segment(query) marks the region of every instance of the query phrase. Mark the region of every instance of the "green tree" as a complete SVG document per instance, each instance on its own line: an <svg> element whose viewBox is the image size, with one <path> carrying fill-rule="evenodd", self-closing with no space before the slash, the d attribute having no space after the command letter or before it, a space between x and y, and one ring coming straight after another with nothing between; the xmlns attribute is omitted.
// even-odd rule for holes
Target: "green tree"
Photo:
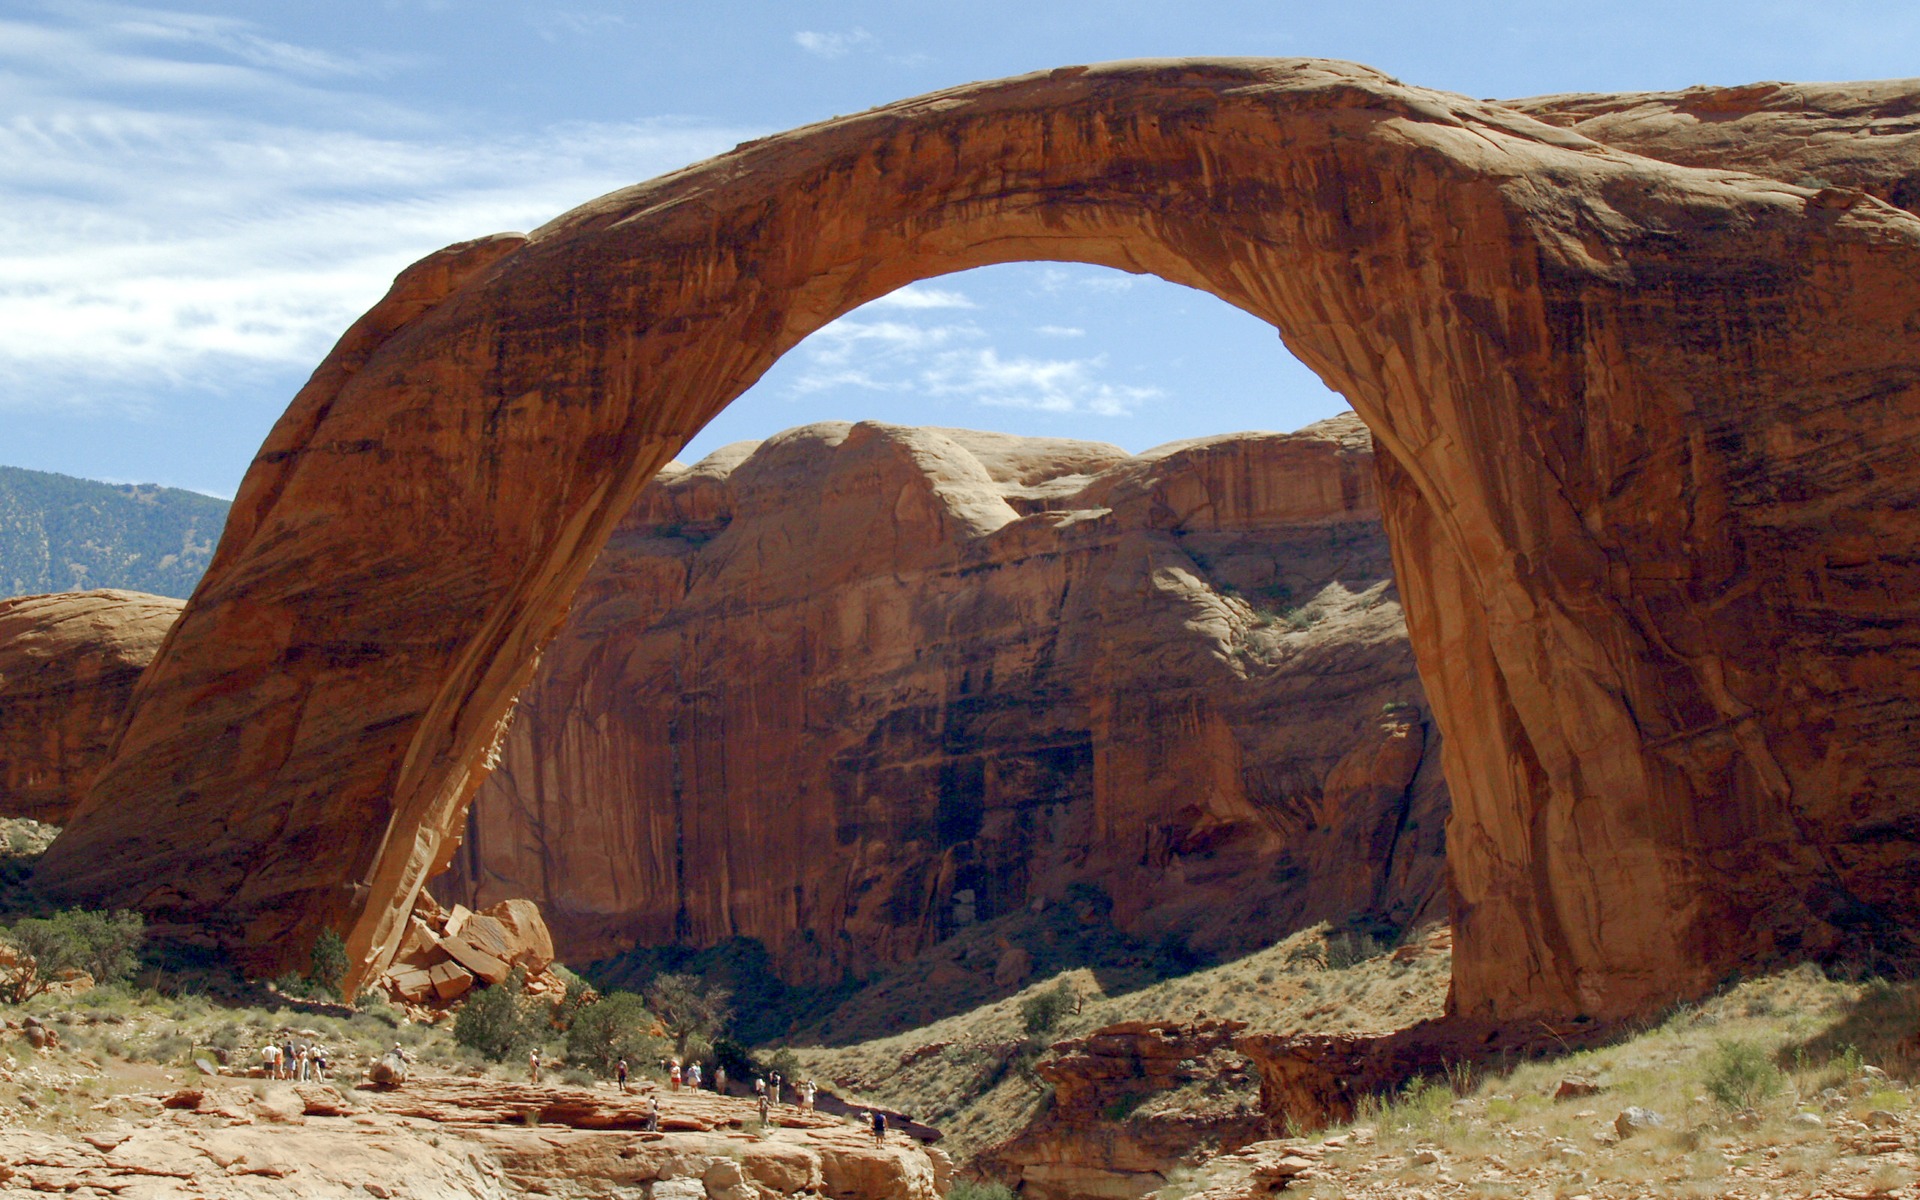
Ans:
<svg viewBox="0 0 1920 1200"><path fill-rule="evenodd" d="M46 991L70 971L85 971L99 985L127 979L138 966L137 949L144 934L144 918L136 912L71 909L58 912L48 918L22 918L3 934L15 953L15 962L0 975L0 999L19 1004Z"/></svg>
<svg viewBox="0 0 1920 1200"><path fill-rule="evenodd" d="M348 968L348 958L344 941L340 934L331 928L322 929L316 938L310 953L310 969L307 978L313 989L336 999L344 998L342 991Z"/></svg>
<svg viewBox="0 0 1920 1200"><path fill-rule="evenodd" d="M552 1009L551 1020L553 1026L563 1031L569 1030L578 1014L587 1006L599 1000L601 995L580 976L556 961L548 967L549 974L559 979L565 988L564 998Z"/></svg>
<svg viewBox="0 0 1920 1200"><path fill-rule="evenodd" d="M520 973L516 973L499 985L481 988L469 994L456 1016L453 1033L457 1043L474 1049L493 1061L503 1061L536 1041L539 1035L539 1022L525 998Z"/></svg>
<svg viewBox="0 0 1920 1200"><path fill-rule="evenodd" d="M641 997L627 992L612 992L581 1006L574 1013L566 1034L567 1059L571 1062L604 1075L612 1074L614 1064L624 1057L634 1071L662 1057L666 1046L665 1040L655 1035L656 1019Z"/></svg>
<svg viewBox="0 0 1920 1200"><path fill-rule="evenodd" d="M732 1013L730 991L689 974L659 974L650 981L644 992L647 1007L660 1019L673 1043L677 1055L684 1061L695 1056L703 1056L711 1050L713 1041L723 1030Z"/></svg>

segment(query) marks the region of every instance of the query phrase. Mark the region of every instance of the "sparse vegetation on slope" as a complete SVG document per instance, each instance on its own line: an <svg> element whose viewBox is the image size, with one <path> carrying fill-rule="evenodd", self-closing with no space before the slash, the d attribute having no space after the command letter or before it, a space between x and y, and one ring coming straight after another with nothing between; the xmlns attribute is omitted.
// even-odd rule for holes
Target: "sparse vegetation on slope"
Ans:
<svg viewBox="0 0 1920 1200"><path fill-rule="evenodd" d="M1309 1031L1391 1029L1441 1014L1452 960L1444 928L1433 930L1397 956L1372 943L1376 954L1355 960L1350 952L1354 943L1323 924L1245 958L1139 986L1117 988L1104 972L1079 967L1037 981L1019 993L912 1030L842 1047L800 1049L805 1071L847 1095L891 1106L942 1128L945 1147L960 1161L1016 1133L1031 1120L1048 1098L1045 1082L1032 1070L1053 1043L1123 1021L1222 1018L1246 1021L1252 1028ZM1249 1103L1258 1084L1248 1077L1235 1094L1137 1096L1111 1119L1147 1118L1164 1109ZM1029 1030L1029 1019L1043 1007L1054 1019L1044 1038Z"/></svg>
<svg viewBox="0 0 1920 1200"><path fill-rule="evenodd" d="M1809 966L1738 985L1708 1002L1675 1010L1663 1023L1606 1046L1501 1070L1408 1082L1397 1095L1372 1100L1351 1124L1308 1139L1259 1144L1218 1159L1156 1194L1160 1200L1227 1200L1266 1195L1277 1174L1296 1170L1284 1194L1323 1199L1381 1200L1416 1195L1551 1197L1634 1200L1645 1197L1868 1197L1904 1194L1920 1180L1914 1082L1920 1063L1920 995L1912 984L1837 982Z"/></svg>

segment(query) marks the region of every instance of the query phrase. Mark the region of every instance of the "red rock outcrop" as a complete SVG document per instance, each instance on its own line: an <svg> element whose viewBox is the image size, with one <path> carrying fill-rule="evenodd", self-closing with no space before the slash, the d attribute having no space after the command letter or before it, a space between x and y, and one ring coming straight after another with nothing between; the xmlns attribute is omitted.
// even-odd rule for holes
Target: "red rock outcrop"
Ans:
<svg viewBox="0 0 1920 1200"><path fill-rule="evenodd" d="M1119 1198L1143 1195L1164 1185L1175 1167L1190 1166L1269 1136L1269 1120L1244 1087L1251 1066L1233 1047L1243 1022L1213 1020L1188 1023L1132 1021L1105 1027L1082 1038L1056 1043L1034 1070L1054 1088L1052 1106L1017 1136L982 1152L968 1165L971 1170L1004 1181L1030 1200L1081 1200L1088 1197Z"/></svg>
<svg viewBox="0 0 1920 1200"><path fill-rule="evenodd" d="M1365 426L1349 415L1292 435L1245 434L1173 445L1133 458L1113 446L862 423L813 425L662 472L613 536L519 704L497 767L470 808L465 843L433 890L474 907L531 894L554 923L562 956L577 963L645 944L760 938L789 976L823 982L904 959L971 923L1061 900L1075 883L1104 889L1119 927L1149 941L1177 933L1203 951L1251 950L1314 920L1368 913L1400 925L1433 908L1442 886L1445 793L1389 571Z"/></svg>
<svg viewBox="0 0 1920 1200"><path fill-rule="evenodd" d="M112 743L125 719L134 687L185 604L180 600L134 592L101 590L0 599L0 815L62 824L109 759Z"/></svg>
<svg viewBox="0 0 1920 1200"><path fill-rule="evenodd" d="M654 471L784 351L834 317L915 279L1011 259L1061 259L1149 272L1208 291L1269 321L1372 428L1397 577L1451 780L1456 1000L1468 1014L1634 1013L1780 955L1910 953L1920 914L1910 872L1920 834L1920 626L1911 547L1920 531L1920 217L1872 194L1803 177L1800 122L1749 119L1739 167L1662 162L1699 133L1624 150L1510 106L1412 87L1362 66L1306 60L1208 60L1079 67L955 89L745 145L720 158L589 203L533 232L458 245L419 263L345 336L275 429L243 484L213 566L141 686L116 755L38 869L54 895L138 906L263 964L297 961L320 925L343 927L360 975L391 957L423 881L446 864L509 710L593 561ZM1862 107L1787 97L1892 180L1909 84L1874 86ZM1727 95L1714 122L1773 107Z"/></svg>

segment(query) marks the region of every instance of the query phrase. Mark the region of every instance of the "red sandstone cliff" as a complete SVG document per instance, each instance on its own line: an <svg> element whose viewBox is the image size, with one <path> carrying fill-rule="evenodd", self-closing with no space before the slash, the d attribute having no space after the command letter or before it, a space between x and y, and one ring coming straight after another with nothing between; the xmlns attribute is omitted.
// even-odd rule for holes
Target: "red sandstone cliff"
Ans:
<svg viewBox="0 0 1920 1200"><path fill-rule="evenodd" d="M1447 796L1390 573L1366 428L1349 415L1291 435L1245 434L1177 444L1133 458L1111 445L861 423L812 425L670 469L648 487L603 554L520 703L500 763L471 808L465 844L434 892L476 906L531 894L551 920L560 956L580 961L642 944L761 938L790 977L818 979L901 960L971 923L1060 898L1075 881L1104 887L1121 928L1148 937L1179 931L1205 949L1260 945L1303 921L1366 911L1401 920L1436 903Z"/></svg>
<svg viewBox="0 0 1920 1200"><path fill-rule="evenodd" d="M107 761L110 747L125 718L133 688L185 604L180 600L128 591L102 590L0 599L0 816L24 817L62 823Z"/></svg>

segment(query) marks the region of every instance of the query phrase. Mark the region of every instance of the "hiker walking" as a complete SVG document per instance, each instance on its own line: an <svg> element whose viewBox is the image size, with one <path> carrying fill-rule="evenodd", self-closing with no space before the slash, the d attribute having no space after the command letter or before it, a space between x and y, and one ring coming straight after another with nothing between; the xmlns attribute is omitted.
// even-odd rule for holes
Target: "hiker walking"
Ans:
<svg viewBox="0 0 1920 1200"><path fill-rule="evenodd" d="M697 1061L689 1065L687 1076L687 1083L690 1090L696 1090L700 1088L702 1074L700 1065Z"/></svg>
<svg viewBox="0 0 1920 1200"><path fill-rule="evenodd" d="M757 1104L760 1120L763 1126L769 1122L769 1097L765 1091L761 1091L757 1097Z"/></svg>
<svg viewBox="0 0 1920 1200"><path fill-rule="evenodd" d="M268 1079L278 1079L278 1068L279 1046L269 1043L261 1048L262 1067Z"/></svg>
<svg viewBox="0 0 1920 1200"><path fill-rule="evenodd" d="M682 1068L678 1058L671 1061L669 1072L669 1080L670 1090L675 1092L679 1090L682 1080Z"/></svg>
<svg viewBox="0 0 1920 1200"><path fill-rule="evenodd" d="M295 1064L296 1051L293 1044L290 1040L282 1044L280 1061L281 1069L281 1079L291 1079Z"/></svg>
<svg viewBox="0 0 1920 1200"><path fill-rule="evenodd" d="M539 1047L530 1050L529 1058L530 1082L537 1085L540 1081L541 1058Z"/></svg>
<svg viewBox="0 0 1920 1200"><path fill-rule="evenodd" d="M887 1118L885 1113L876 1109L871 1111L872 1123L872 1129L877 1145L884 1143L887 1127Z"/></svg>
<svg viewBox="0 0 1920 1200"><path fill-rule="evenodd" d="M644 1123L645 1130L649 1132L658 1132L660 1116L658 1098L650 1094L647 1099L647 1105L645 1110Z"/></svg>
<svg viewBox="0 0 1920 1200"><path fill-rule="evenodd" d="M629 1067L626 1059L620 1058L615 1067L615 1073L619 1088L624 1095L628 1090L628 1081Z"/></svg>
<svg viewBox="0 0 1920 1200"><path fill-rule="evenodd" d="M806 1111L810 1112L814 1110L817 1085L809 1079L802 1082L800 1086L801 1107Z"/></svg>
<svg viewBox="0 0 1920 1200"><path fill-rule="evenodd" d="M717 1094L725 1095L728 1075L723 1063L716 1066L714 1081L715 1089Z"/></svg>
<svg viewBox="0 0 1920 1200"><path fill-rule="evenodd" d="M782 1077L777 1071L769 1076L769 1085L772 1102L776 1104L780 1103L781 1095Z"/></svg>

